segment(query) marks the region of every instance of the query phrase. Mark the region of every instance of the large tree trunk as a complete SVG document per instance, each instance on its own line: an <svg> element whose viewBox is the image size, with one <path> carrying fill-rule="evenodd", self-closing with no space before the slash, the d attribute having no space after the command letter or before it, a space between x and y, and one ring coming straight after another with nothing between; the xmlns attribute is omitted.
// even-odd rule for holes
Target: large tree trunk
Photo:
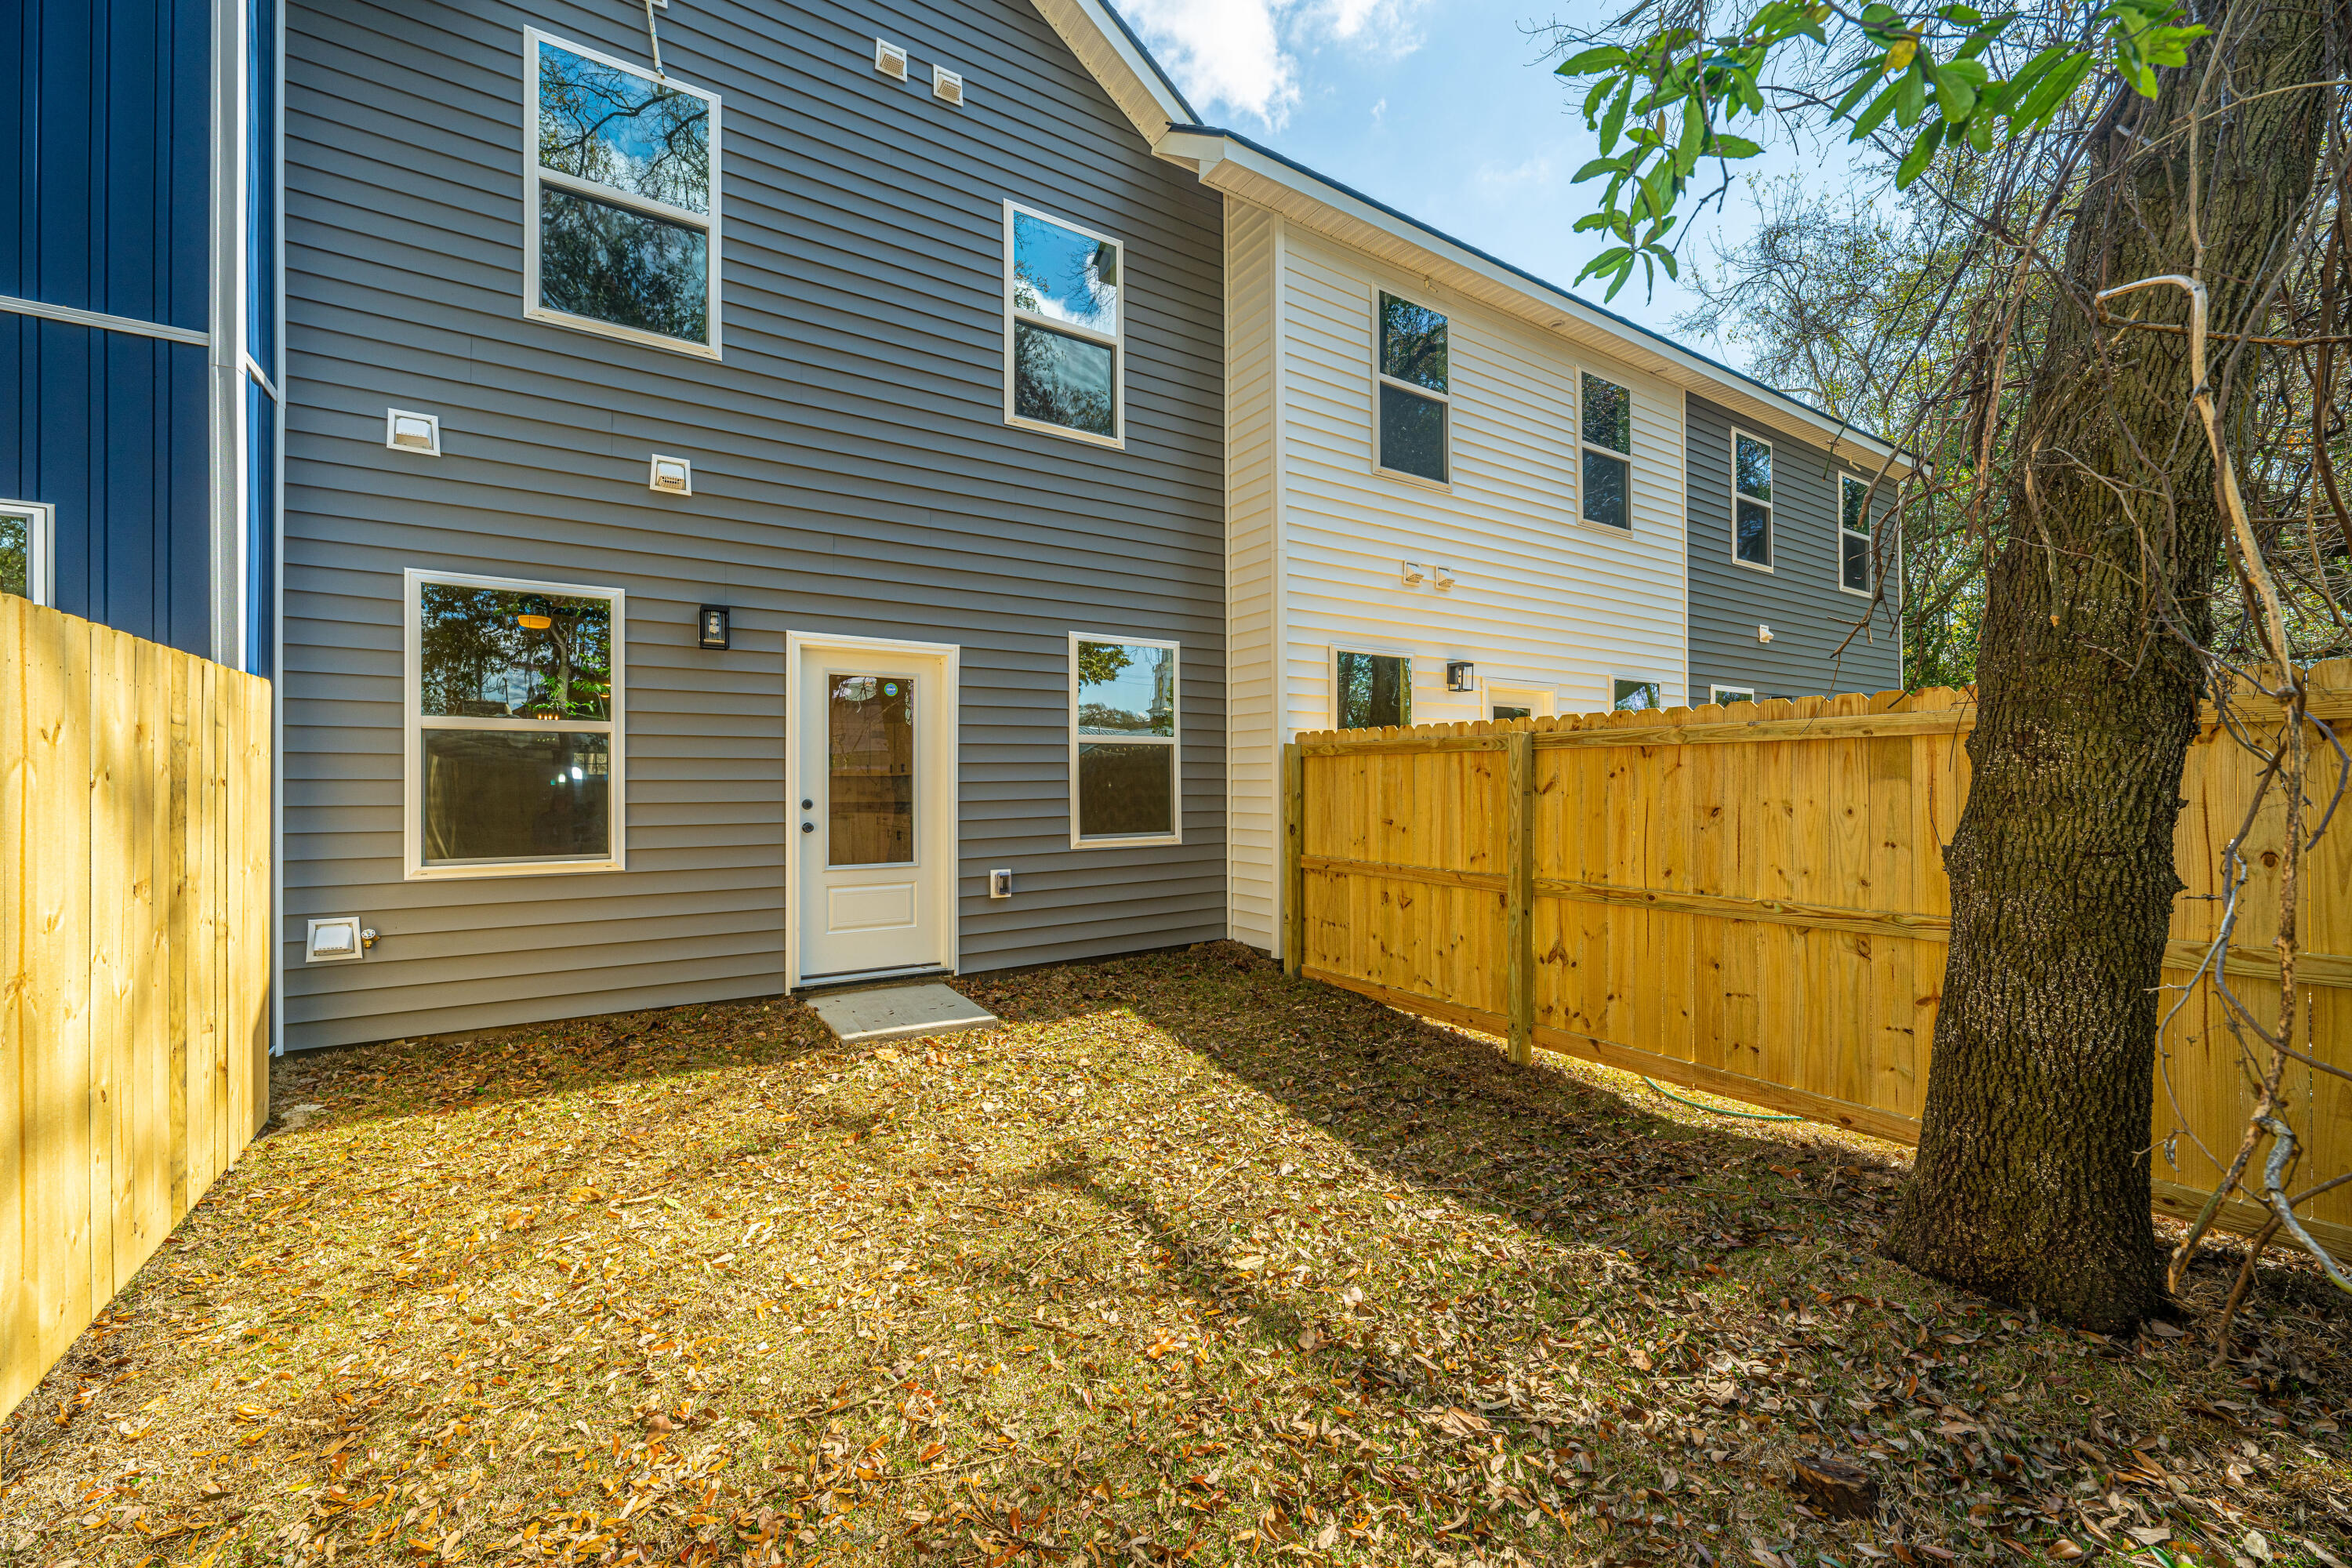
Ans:
<svg viewBox="0 0 2352 1568"><path fill-rule="evenodd" d="M1946 858L1951 881L1952 938L1915 1176L1887 1237L1892 1257L1964 1287L2103 1331L2128 1330L2164 1304L2160 1254L2151 1224L2148 1162L2160 965L2177 881L2172 850L2180 779L2200 700L2200 665L2181 637L2207 639L2227 532L2201 432L2192 414L2185 339L2136 331L2102 353L2083 308L2095 290L2192 268L2190 137L2175 133L2200 114L2194 175L2213 332L2236 331L2301 219L2316 162L2325 89L2259 92L2323 79L2323 13L2274 0L2214 0L2197 14L2213 31L2149 100L2126 98L2104 121L2088 159L2090 182L2069 240L2065 267L2079 297L2057 300L2023 420L2007 542L1994 565L1980 656L1971 793ZM2187 295L2172 290L2135 295L2117 312L2185 323ZM2215 377L2232 344L2210 348Z"/></svg>

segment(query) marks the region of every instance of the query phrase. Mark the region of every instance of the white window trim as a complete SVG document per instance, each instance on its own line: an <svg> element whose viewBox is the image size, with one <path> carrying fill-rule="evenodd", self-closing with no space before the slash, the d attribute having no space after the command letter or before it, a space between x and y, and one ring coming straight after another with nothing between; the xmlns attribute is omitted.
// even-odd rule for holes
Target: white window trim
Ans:
<svg viewBox="0 0 2352 1568"><path fill-rule="evenodd" d="M1769 574L1776 574L1778 558L1777 477L1777 458L1771 439L1735 426L1730 429L1727 449L1729 478L1728 547L1731 563L1743 569ZM1775 499L1764 500L1744 494L1739 488L1738 449L1742 438L1762 445L1775 471L1772 482ZM1738 507L1742 500L1766 508L1768 516L1766 563L1747 561L1738 555Z"/></svg>
<svg viewBox="0 0 2352 1568"><path fill-rule="evenodd" d="M1414 721L1411 709L1419 705L1411 698L1417 678L1417 658L1412 651L1394 645L1359 642L1327 645L1327 680L1328 727L1334 731L1341 729L1340 703L1338 662L1342 653L1402 659L1405 664L1409 710L1405 716L1408 728Z"/></svg>
<svg viewBox="0 0 2352 1568"><path fill-rule="evenodd" d="M0 500L0 513L26 518L27 524L26 597L35 605L47 605L53 603L54 588L53 577L55 505L26 501Z"/></svg>
<svg viewBox="0 0 2352 1568"><path fill-rule="evenodd" d="M1574 369L1573 424L1576 435L1575 491L1572 516L1580 526L1602 531L1604 535L1622 539L1633 537L1637 531L1634 509L1634 463L1631 450L1620 451L1597 442L1587 442L1584 417L1584 384L1587 378L1601 380L1624 391L1627 401L1629 449L1632 443L1633 390L1629 382L1578 365ZM1587 518L1581 510L1584 498L1584 454L1589 450L1624 463L1626 470L1625 503L1626 525L1622 528Z"/></svg>
<svg viewBox="0 0 2352 1568"><path fill-rule="evenodd" d="M1130 280L1126 242L1063 216L1007 199L1003 204L1003 247L1001 292L1003 369L1003 420L1007 426L1114 449L1124 448L1126 429L1125 376L1129 360L1124 331ZM1026 216L1117 248L1118 278L1114 310L1116 330L1109 333L1017 309L1014 304L1015 215ZM1041 327L1111 347L1113 353L1113 432L1109 437L1020 416L1015 411L1015 321L1027 321Z"/></svg>
<svg viewBox="0 0 2352 1568"><path fill-rule="evenodd" d="M1858 485L1864 488L1865 514L1870 504L1871 481L1863 476L1842 471L1838 476L1839 482L1835 522L1837 537L1837 552L1833 565L1838 591L1850 595L1867 599L1875 597L1874 553L1868 548L1874 543L1874 534L1867 531L1856 535L1846 527L1843 501L1846 485ZM1859 589L1847 585L1843 567L1844 541L1849 536L1861 538L1865 543L1865 568L1872 580L1868 585Z"/></svg>
<svg viewBox="0 0 2352 1568"><path fill-rule="evenodd" d="M411 568L404 571L403 718L404 721L404 878L407 880L475 879L624 870L626 861L625 671L625 593L617 587L572 584ZM425 721L421 714L421 589L426 583L560 596L606 599L612 604L610 721L564 721L560 729L608 734L611 777L609 802L610 856L594 859L525 860L427 865L422 856L422 734L426 728L539 731L553 728L546 721L478 719Z"/></svg>
<svg viewBox="0 0 2352 1568"><path fill-rule="evenodd" d="M1068 733L1069 828L1071 847L1136 847L1182 844L1182 669L1180 642L1118 633L1075 630L1068 633ZM1079 779L1078 769L1080 691L1077 652L1082 642L1163 648L1175 658L1171 688L1173 701L1171 736L1092 736L1090 741L1164 746L1171 752L1171 831L1163 834L1082 836L1079 811Z"/></svg>
<svg viewBox="0 0 2352 1568"><path fill-rule="evenodd" d="M721 102L719 95L673 78L663 78L635 65L533 27L523 28L522 143L524 229L523 318L699 358L721 360L722 189ZM544 42L665 88L701 98L709 106L709 214L698 214L541 167L538 157L539 47ZM543 184L708 232L708 343L700 344L547 308L541 304L541 188Z"/></svg>
<svg viewBox="0 0 2352 1568"><path fill-rule="evenodd" d="M1481 717L1484 721L1492 721L1492 710L1496 704L1529 707L1531 718L1554 716L1556 711L1556 691L1550 688L1524 683L1516 683L1507 679L1501 681L1485 681L1482 677Z"/></svg>
<svg viewBox="0 0 2352 1568"><path fill-rule="evenodd" d="M1620 711L1617 706L1619 700L1615 688L1619 682L1635 683L1654 687L1658 695L1657 704L1654 709L1631 710L1662 713L1672 705L1668 698L1669 685L1664 678L1652 674L1612 671L1606 694L1609 711Z"/></svg>
<svg viewBox="0 0 2352 1568"><path fill-rule="evenodd" d="M1709 689L1711 704L1721 705L1727 701L1739 700L1757 702L1762 700L1757 689L1752 687L1736 687L1721 684L1712 684Z"/></svg>
<svg viewBox="0 0 2352 1568"><path fill-rule="evenodd" d="M1370 404L1370 469L1377 476L1432 490L1452 493L1455 470L1451 442L1455 430L1452 417L1452 312L1423 303L1409 294L1375 284L1372 301L1370 364L1373 374ZM1448 390L1441 393L1388 374L1382 368L1381 298L1383 294L1442 317L1446 323L1448 375ZM1382 461L1380 389L1391 385L1406 394L1439 403L1444 408L1444 461L1446 479L1440 480L1388 467Z"/></svg>

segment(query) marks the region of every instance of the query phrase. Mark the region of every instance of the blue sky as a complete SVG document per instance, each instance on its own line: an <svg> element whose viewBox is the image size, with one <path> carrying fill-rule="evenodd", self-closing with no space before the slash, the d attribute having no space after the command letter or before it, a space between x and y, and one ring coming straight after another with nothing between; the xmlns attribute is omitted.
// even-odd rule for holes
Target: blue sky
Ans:
<svg viewBox="0 0 2352 1568"><path fill-rule="evenodd" d="M1533 12L1502 0L1115 0L1205 119L1242 132L1465 241L1564 287L1607 242L1601 235L1571 233L1601 186L1570 184L1573 172L1598 151L1528 27L1595 11L1592 2ZM1694 302L1688 292L1661 279L1655 296L1646 298L1638 274L1609 308L1672 336L1674 317ZM1843 184L1843 148L1803 158L1784 143L1748 165L1772 174L1800 168ZM1751 222L1753 209L1736 187L1726 218L1711 208L1701 225L1696 260L1712 266L1711 235ZM1742 352L1708 339L1685 339L1691 348L1740 364ZM1598 304L1602 288L1590 284L1578 291Z"/></svg>

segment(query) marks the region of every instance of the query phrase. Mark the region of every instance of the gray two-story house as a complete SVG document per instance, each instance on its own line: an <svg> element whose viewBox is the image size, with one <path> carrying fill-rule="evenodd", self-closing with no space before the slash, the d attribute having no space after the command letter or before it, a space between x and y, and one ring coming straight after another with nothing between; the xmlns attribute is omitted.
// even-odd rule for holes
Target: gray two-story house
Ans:
<svg viewBox="0 0 2352 1568"><path fill-rule="evenodd" d="M576 0L295 1L285 18L286 434L282 639L284 1041L296 1047L754 994L824 979L994 967L1213 938L1224 934L1222 203L1150 142L1190 111L1111 16L1086 0L937 0L904 5L685 3L652 10Z"/></svg>

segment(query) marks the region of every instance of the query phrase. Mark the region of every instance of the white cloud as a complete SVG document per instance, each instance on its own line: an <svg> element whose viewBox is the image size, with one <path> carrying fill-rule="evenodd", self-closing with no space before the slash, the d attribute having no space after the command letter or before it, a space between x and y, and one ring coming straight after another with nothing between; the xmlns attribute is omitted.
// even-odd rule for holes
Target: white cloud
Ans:
<svg viewBox="0 0 2352 1568"><path fill-rule="evenodd" d="M1328 41L1391 57L1411 54L1423 41L1410 20L1427 0L1124 0L1129 20L1187 95L1205 114L1213 105L1278 129L1300 97L1298 55Z"/></svg>
<svg viewBox="0 0 2352 1568"><path fill-rule="evenodd" d="M1537 154L1514 166L1506 167L1491 163L1481 164L1474 177L1480 187L1490 195L1505 195L1528 186L1540 186L1550 183L1553 171L1552 160L1548 156Z"/></svg>

